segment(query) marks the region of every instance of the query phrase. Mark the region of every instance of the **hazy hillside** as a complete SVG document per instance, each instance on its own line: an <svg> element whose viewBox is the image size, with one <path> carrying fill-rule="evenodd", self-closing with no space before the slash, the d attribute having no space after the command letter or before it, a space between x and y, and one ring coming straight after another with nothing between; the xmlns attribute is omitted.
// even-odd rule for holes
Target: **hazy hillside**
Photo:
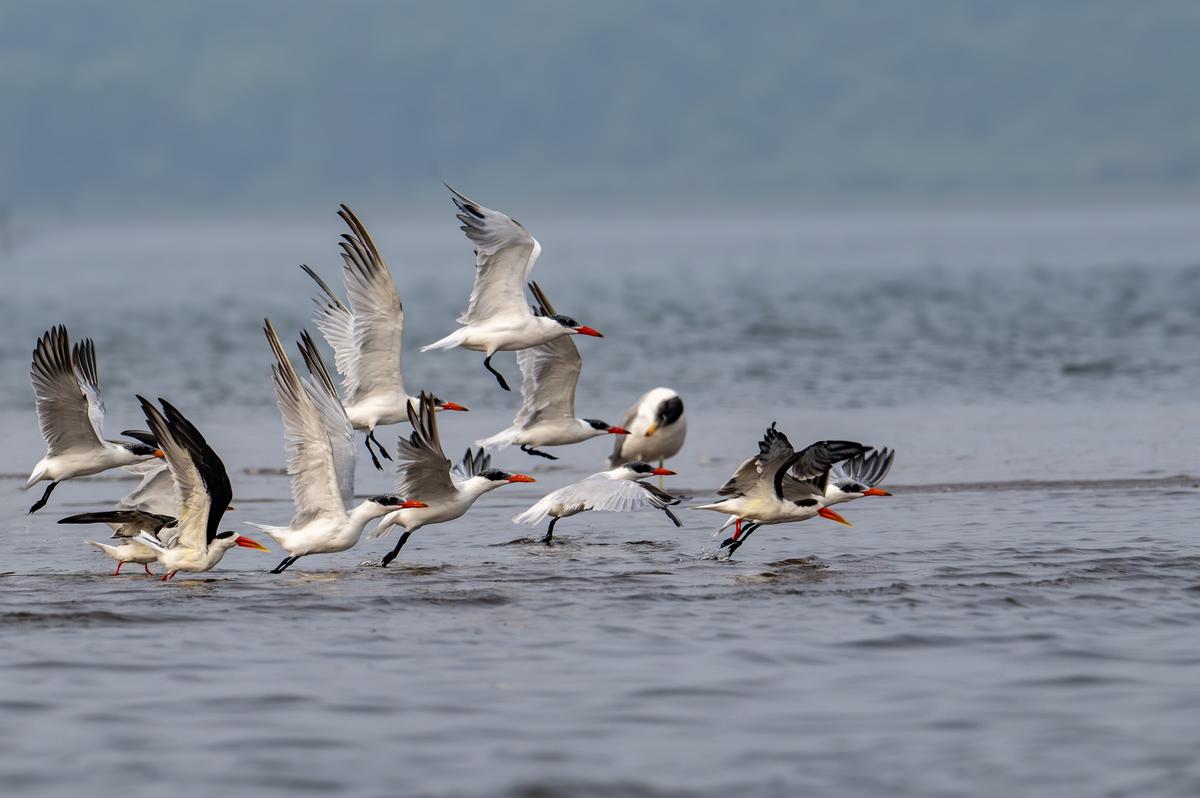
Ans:
<svg viewBox="0 0 1200 798"><path fill-rule="evenodd" d="M350 196L403 204L444 177L481 192L553 202L660 202L678 196L706 201L883 202L974 198L1200 196L1200 4L1103 2L719 3L674 2L366 3L284 2L164 4L111 0L104 3L0 2L0 204L66 213L112 212L116 209L296 207Z"/></svg>

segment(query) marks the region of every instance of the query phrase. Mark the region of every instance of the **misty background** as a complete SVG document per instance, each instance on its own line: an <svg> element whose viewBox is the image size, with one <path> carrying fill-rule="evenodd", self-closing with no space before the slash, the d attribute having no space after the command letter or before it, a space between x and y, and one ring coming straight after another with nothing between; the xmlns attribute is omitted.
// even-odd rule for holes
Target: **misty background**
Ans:
<svg viewBox="0 0 1200 798"><path fill-rule="evenodd" d="M327 210L336 202L442 209L441 179L474 194L529 206L674 207L681 200L708 207L986 204L1193 201L1200 193L1200 7L1193 2L848 2L358 3L288 2L157 4L114 0L104 3L0 2L0 204L14 220L40 216L108 218L130 214L222 215Z"/></svg>

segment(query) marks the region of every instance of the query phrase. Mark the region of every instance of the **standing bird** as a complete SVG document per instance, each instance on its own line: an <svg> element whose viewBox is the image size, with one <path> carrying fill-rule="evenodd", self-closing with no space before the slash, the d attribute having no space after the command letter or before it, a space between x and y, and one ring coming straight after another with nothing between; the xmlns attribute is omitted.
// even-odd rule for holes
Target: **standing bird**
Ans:
<svg viewBox="0 0 1200 798"><path fill-rule="evenodd" d="M288 527L253 525L270 535L289 554L271 573L281 573L304 555L345 551L357 543L366 525L398 508L418 508L426 506L418 501L404 501L394 496L376 496L354 506L354 480L355 450L352 425L339 399L331 377L311 337L304 332L299 347L311 377L303 382L285 352L269 319L265 324L264 331L276 361L272 368L276 398L285 427L285 444L289 454L287 468L290 477L295 512Z"/></svg>
<svg viewBox="0 0 1200 798"><path fill-rule="evenodd" d="M841 515L822 505L831 468L834 464L866 452L870 448L855 442L833 440L817 442L799 451L794 449L785 435L772 423L759 443L759 454L744 461L717 493L724 499L694 508L731 514L731 518L721 528L736 524L734 534L721 543L721 548L728 547L730 556L758 526L803 521L818 515L851 527Z"/></svg>
<svg viewBox="0 0 1200 798"><path fill-rule="evenodd" d="M461 228L474 245L477 271L467 311L456 319L462 326L454 332L432 344L422 347L422 351L460 347L485 353L484 367L494 375L503 390L510 390L505 378L491 364L491 358L498 351L517 351L540 345L562 336L573 334L603 337L599 332L563 315L536 317L525 301L524 288L531 270L541 251L541 246L521 224L502 213L486 208L447 186L458 211L457 217L462 223Z"/></svg>
<svg viewBox="0 0 1200 798"><path fill-rule="evenodd" d="M895 452L886 448L858 455L835 465L831 470L822 504L826 507L866 496L892 496L889 492L876 487L886 476L892 464Z"/></svg>
<svg viewBox="0 0 1200 798"><path fill-rule="evenodd" d="M480 496L505 484L535 482L535 478L522 474L514 474L490 467L490 457L481 451L474 454L468 450L460 466L453 471L440 442L433 398L422 392L418 405L420 410L410 407L409 411L413 432L408 439L400 438L397 454L398 470L397 495L420 496L426 507L417 509L399 509L384 517L372 532L372 537L381 537L393 526L400 526L404 531L394 549L383 558L381 566L386 567L398 554L413 532L424 526L452 520L462 516Z"/></svg>
<svg viewBox="0 0 1200 798"><path fill-rule="evenodd" d="M383 469L372 443L386 460L391 457L374 436L375 427L407 422L407 405L416 400L406 392L401 370L404 309L393 278L373 240L362 223L349 207L342 204L338 214L352 231L342 235L340 243L343 266L342 270L349 306L308 266L301 267L318 285L324 296L313 297L316 310L314 321L334 352L336 368L342 376L346 413L355 429L366 431L365 445L376 468ZM435 405L441 410L467 411L465 406L435 398Z"/></svg>
<svg viewBox="0 0 1200 798"><path fill-rule="evenodd" d="M670 458L676 455L682 447L686 436L687 426L682 398L674 390L664 387L658 387L642 395L626 414L621 426L629 430L628 436L616 439L609 461L611 467L630 461L658 462L660 467Z"/></svg>
<svg viewBox="0 0 1200 798"><path fill-rule="evenodd" d="M561 336L546 343L518 351L517 360L522 373L522 405L510 427L489 438L477 441L475 445L489 451L519 443L522 452L554 460L559 458L533 447L567 445L581 442L604 434L627 435L627 430L598 419L575 418L575 395L582 364L578 349L569 336ZM530 282L529 287L537 302L534 311L536 317L551 317L555 315L554 309L536 282Z"/></svg>
<svg viewBox="0 0 1200 798"><path fill-rule="evenodd" d="M224 464L192 423L167 401L160 399L161 411L143 397L137 396L151 432L161 447L180 498L180 510L174 526L160 528L159 537L146 531L136 539L153 549L166 570L163 581L173 578L178 571L205 572L213 568L230 548L238 546L265 551L270 551L254 540L229 531L217 532L221 519L230 503L232 490Z"/></svg>
<svg viewBox="0 0 1200 798"><path fill-rule="evenodd" d="M514 523L535 525L547 517L551 518L545 537L540 542L550 546L555 525L559 519L587 511L625 512L648 508L662 510L677 528L682 523L668 508L681 500L639 480L652 475L667 476L676 473L664 468L655 468L646 463L634 462L594 474L580 481L549 493L525 511L512 519Z"/></svg>
<svg viewBox="0 0 1200 798"><path fill-rule="evenodd" d="M105 409L101 395L93 341L87 339L71 348L66 327L60 325L42 334L33 352L31 374L41 432L48 445L47 453L35 466L23 489L28 489L41 481L50 481L41 498L31 506L29 513L34 513L45 505L54 489L60 482L77 477L96 474L117 467L133 465L163 455L162 449L139 442L129 443L104 440L102 431Z"/></svg>

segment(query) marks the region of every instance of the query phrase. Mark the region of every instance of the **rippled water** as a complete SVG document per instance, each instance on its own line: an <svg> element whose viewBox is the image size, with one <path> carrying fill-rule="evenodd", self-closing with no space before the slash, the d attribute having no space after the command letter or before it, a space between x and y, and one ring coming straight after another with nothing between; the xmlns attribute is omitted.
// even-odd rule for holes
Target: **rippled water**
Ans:
<svg viewBox="0 0 1200 798"><path fill-rule="evenodd" d="M235 549L214 573L165 584L134 573L112 578L110 563L55 518L116 499L129 483L100 479L65 484L35 517L16 486L40 454L25 372L34 336L60 319L97 342L113 431L137 423L131 391L166 395L193 415L229 465L237 497L227 525L287 520L287 481L269 472L283 457L258 323L267 314L291 337L305 320L307 289L296 262L331 270L336 221L196 228L49 230L5 262L7 293L1 297L0 498L5 540L0 568L0 781L11 794L211 794L216 788L257 794L608 795L984 794L1193 795L1200 787L1197 669L1200 664L1200 481L1176 476L1197 471L1200 305L1200 232L1194 212L1029 214L857 215L746 220L546 220L520 213L547 248L537 274L558 304L610 337L586 343L580 411L616 420L638 392L664 382L685 392L692 436L676 466L675 488L701 498L717 486L773 419L797 440L838 435L897 447L896 496L846 506L853 530L817 521L760 530L732 562L702 560L718 516L687 512L678 531L658 515L576 517L561 522L550 550L507 520L542 493L599 468L604 442L580 445L555 465L507 452L501 464L533 471L539 484L501 488L460 521L420 531L389 570L359 565L391 547L378 540L268 576L280 556ZM410 380L474 408L442 424L451 450L508 422L516 398L499 393L472 353L415 354L415 345L446 333L471 279L459 234L441 217L427 225L372 225L407 297ZM358 490L378 493L390 483L362 462Z"/></svg>

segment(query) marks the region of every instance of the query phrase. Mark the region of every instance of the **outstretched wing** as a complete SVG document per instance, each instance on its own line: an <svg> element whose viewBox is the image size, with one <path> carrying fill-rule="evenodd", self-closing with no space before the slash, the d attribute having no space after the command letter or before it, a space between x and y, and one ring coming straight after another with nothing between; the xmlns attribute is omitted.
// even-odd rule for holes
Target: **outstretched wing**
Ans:
<svg viewBox="0 0 1200 798"><path fill-rule="evenodd" d="M78 384L88 403L88 416L97 438L102 440L105 409L100 390L100 385L93 341L89 338L73 347L73 366Z"/></svg>
<svg viewBox="0 0 1200 798"><path fill-rule="evenodd" d="M402 338L404 315L402 303L390 271L366 228L349 207L343 204L338 214L352 231L342 235L343 276L351 309L355 355L353 367L345 373L348 402L356 402L377 391L406 396L401 373Z"/></svg>
<svg viewBox="0 0 1200 798"><path fill-rule="evenodd" d="M513 426L522 429L544 421L575 418L575 394L582 367L580 354L571 336L561 336L541 345L517 351L517 361L522 373L522 405L515 418ZM554 315L554 309L538 284L532 281L529 285L537 303L533 313L538 316Z"/></svg>
<svg viewBox="0 0 1200 798"><path fill-rule="evenodd" d="M823 495L832 466L839 462L863 454L871 449L860 443L848 441L829 440L814 443L792 455L785 466L777 470L774 475L776 495L782 497L784 481L791 479L810 482L819 494Z"/></svg>
<svg viewBox="0 0 1200 798"><path fill-rule="evenodd" d="M313 297L315 311L313 319L322 335L334 352L336 370L342 375L342 384L347 397L351 392L351 374L355 370L357 357L354 340L354 321L352 311L341 300L325 281L312 268L302 264L301 268L316 282L323 295Z"/></svg>
<svg viewBox="0 0 1200 798"><path fill-rule="evenodd" d="M452 478L456 481L464 481L483 472L491 467L491 456L482 448L474 449L468 448L461 462L455 465L452 471Z"/></svg>
<svg viewBox="0 0 1200 798"><path fill-rule="evenodd" d="M180 496L178 519L179 542L183 545L205 551L216 535L220 521L232 498L232 489L223 463L192 423L167 401L160 398L161 411L139 394L138 399L150 429L162 450Z"/></svg>
<svg viewBox="0 0 1200 798"><path fill-rule="evenodd" d="M883 481L892 466L895 451L885 447L881 449L857 455L834 465L830 473L830 479L836 482L851 481L868 488L876 486Z"/></svg>
<svg viewBox="0 0 1200 798"><path fill-rule="evenodd" d="M535 524L547 517L552 507L561 506L576 510L615 512L629 512L644 509L664 510L668 506L679 503L679 499L639 481L593 476L550 493L526 511L512 519L517 523Z"/></svg>
<svg viewBox="0 0 1200 798"><path fill-rule="evenodd" d="M300 528L316 518L325 514L344 515L347 509L334 463L333 447L326 422L314 398L324 386L308 391L286 355L273 325L267 320L264 325L264 332L275 358L272 370L276 399L284 425L286 446L288 453L287 471L290 476L295 511L291 523L292 528Z"/></svg>
<svg viewBox="0 0 1200 798"><path fill-rule="evenodd" d="M148 466L138 463L139 471L127 466L126 471L142 474L141 480L136 488L128 495L118 501L116 509L127 510L137 510L150 513L170 515L178 511L179 499L169 467L165 462L156 459L148 462ZM153 444L157 447L157 441Z"/></svg>
<svg viewBox="0 0 1200 798"><path fill-rule="evenodd" d="M450 475L451 465L442 448L439 436L433 396L423 391L416 403L410 402L407 409L408 416L414 430L408 438L401 436L398 443L396 458L398 475L396 495L421 501L431 505L439 502L452 500L457 492Z"/></svg>
<svg viewBox="0 0 1200 798"><path fill-rule="evenodd" d="M763 479L770 480L795 453L786 435L776 428L776 422L773 422L759 442L759 454L744 461L730 478L718 491L718 495L725 496L746 495Z"/></svg>
<svg viewBox="0 0 1200 798"><path fill-rule="evenodd" d="M101 445L101 439L92 420L92 405L80 383L65 326L59 325L44 333L38 341L33 353L30 376L35 395L41 433L47 442L50 457L74 451L93 450Z"/></svg>
<svg viewBox="0 0 1200 798"><path fill-rule="evenodd" d="M457 319L460 324L470 324L493 318L527 316L530 312L523 293L526 281L542 247L522 225L506 215L482 206L447 185L452 194L452 199L459 212L455 214L461 223L461 228L474 245L477 271L467 311Z"/></svg>

